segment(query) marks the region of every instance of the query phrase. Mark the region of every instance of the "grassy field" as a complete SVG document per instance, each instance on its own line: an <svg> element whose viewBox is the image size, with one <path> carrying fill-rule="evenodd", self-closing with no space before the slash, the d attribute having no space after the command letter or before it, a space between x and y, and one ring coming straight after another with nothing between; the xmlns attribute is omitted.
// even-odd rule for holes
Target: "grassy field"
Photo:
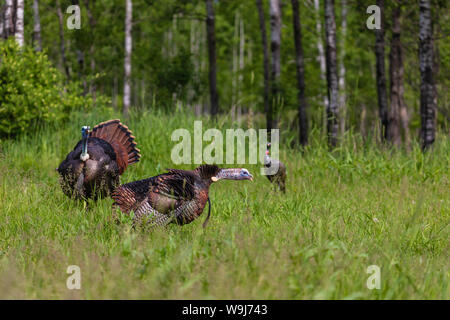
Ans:
<svg viewBox="0 0 450 320"><path fill-rule="evenodd" d="M181 227L174 225L150 234L132 228L128 218L118 225L111 220L111 199L98 200L87 213L82 205L63 196L55 169L80 138L80 125L97 123L118 116L113 114L83 115L79 114L66 127L42 129L16 140L3 140L0 145L0 298L91 299L329 299L448 299L450 190L449 177L450 144L448 137L441 134L432 151L425 155L414 145L411 152L385 150L371 143L363 143L358 135L348 134L342 147L333 153L329 152L320 133L313 130L310 147L303 155L282 145L281 158L288 167L287 194L276 193L265 177L259 174L259 165L245 165L255 176L255 181L222 181L211 186L212 214L207 229L201 227L205 214L191 224ZM125 121L135 135L142 154L141 162L129 168L122 177L123 183L159 174L172 167L191 168L196 166L174 166L169 153L175 143L170 140L171 132L178 127L192 129L194 118L183 114L168 116L160 114L144 114ZM68 265L78 265L81 269L81 290L68 290L66 285ZM378 265L381 269L381 289L369 290L366 286L369 265ZM219 128L231 126L226 119L221 119ZM212 124L206 120L204 127Z"/></svg>

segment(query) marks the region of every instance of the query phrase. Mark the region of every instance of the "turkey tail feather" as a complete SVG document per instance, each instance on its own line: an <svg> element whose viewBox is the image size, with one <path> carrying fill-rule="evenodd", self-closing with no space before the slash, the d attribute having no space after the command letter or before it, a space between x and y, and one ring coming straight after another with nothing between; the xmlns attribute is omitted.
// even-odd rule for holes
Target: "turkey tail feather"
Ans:
<svg viewBox="0 0 450 320"><path fill-rule="evenodd" d="M96 137L106 141L111 144L116 154L116 158L119 169L121 175L128 165L138 162L141 156L140 151L136 146L135 138L127 126L121 123L119 119L114 119L99 124L94 127L89 137Z"/></svg>

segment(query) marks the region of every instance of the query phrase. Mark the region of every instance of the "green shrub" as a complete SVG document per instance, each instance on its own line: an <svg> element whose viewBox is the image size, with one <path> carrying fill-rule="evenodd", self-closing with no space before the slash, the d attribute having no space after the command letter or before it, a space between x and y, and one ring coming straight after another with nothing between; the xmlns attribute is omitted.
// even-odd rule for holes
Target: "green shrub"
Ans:
<svg viewBox="0 0 450 320"><path fill-rule="evenodd" d="M36 52L30 47L19 48L13 38L8 40L0 42L0 137L13 136L29 130L30 126L38 124L47 124L62 121L68 118L71 110L79 110L91 107L93 103L91 95L83 96L79 83L73 82L66 82L60 71L53 66L45 53ZM97 103L102 105L107 100L101 96Z"/></svg>

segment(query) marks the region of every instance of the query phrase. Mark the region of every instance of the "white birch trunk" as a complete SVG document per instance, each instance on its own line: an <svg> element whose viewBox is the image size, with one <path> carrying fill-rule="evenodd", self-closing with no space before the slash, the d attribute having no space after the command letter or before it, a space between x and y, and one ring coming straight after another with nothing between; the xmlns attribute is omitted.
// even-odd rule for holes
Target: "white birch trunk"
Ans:
<svg viewBox="0 0 450 320"><path fill-rule="evenodd" d="M42 51L41 27L40 21L39 8L39 2L38 0L34 0L33 5L34 20L33 39L34 44L36 51Z"/></svg>
<svg viewBox="0 0 450 320"><path fill-rule="evenodd" d="M326 66L325 55L322 36L322 25L320 11L320 5L319 0L314 0L314 6L316 13L317 18L316 19L317 44L318 54L319 52L318 58L320 69L320 77L323 83L325 83L326 75ZM329 101L327 95L323 95L323 102L324 110L327 110ZM327 120L326 112L323 112L324 116L323 120L324 124L323 127L325 131Z"/></svg>
<svg viewBox="0 0 450 320"><path fill-rule="evenodd" d="M433 62L434 60L433 37L433 25L431 8L431 4L429 0L421 0L419 3L420 8L419 21L419 56L421 80L420 93L420 104L421 126L420 136L421 136L423 150L427 150L435 141L436 126L437 94L435 82L435 79L437 71Z"/></svg>
<svg viewBox="0 0 450 320"><path fill-rule="evenodd" d="M22 47L24 46L24 0L17 0L16 20L15 31L15 38L19 46Z"/></svg>
<svg viewBox="0 0 450 320"><path fill-rule="evenodd" d="M327 128L329 145L333 148L337 146L339 129L339 86L336 43L336 26L334 8L334 0L324 0L325 22L326 46L326 63L327 77L328 95L329 103L327 111Z"/></svg>
<svg viewBox="0 0 450 320"><path fill-rule="evenodd" d="M232 78L232 101L231 116L233 123L236 119L236 109L238 98L237 89L238 85L237 81L238 77L237 72L238 74L238 46L236 42L237 37L238 39L239 33L239 23L240 19L239 15L239 11L236 11L235 15L235 19L233 45L233 55Z"/></svg>
<svg viewBox="0 0 450 320"><path fill-rule="evenodd" d="M278 115L281 97L280 96L280 87L281 65L281 30L282 26L281 5L281 0L270 0L269 10L271 31L271 35L270 44L272 56L271 69L271 78L272 82L271 95L271 102L269 105L268 119L269 129L278 128Z"/></svg>
<svg viewBox="0 0 450 320"><path fill-rule="evenodd" d="M130 105L131 85L131 66L132 44L132 33L131 35L132 27L132 0L126 0L125 30L125 47L124 70L124 81L123 104L123 113L125 117L128 117Z"/></svg>
<svg viewBox="0 0 450 320"><path fill-rule="evenodd" d="M341 23L341 36L340 57L339 80L339 88L340 92L339 101L341 118L340 125L342 135L345 131L345 126L347 111L346 105L345 82L345 77L346 71L344 62L345 52L345 42L347 30L347 0L342 0Z"/></svg>
<svg viewBox="0 0 450 320"><path fill-rule="evenodd" d="M238 89L238 96L237 119L238 123L241 123L242 107L241 103L242 101L241 89L243 85L243 71L245 64L244 56L245 50L245 36L244 25L244 21L241 17L240 22L240 34L239 55L239 68Z"/></svg>

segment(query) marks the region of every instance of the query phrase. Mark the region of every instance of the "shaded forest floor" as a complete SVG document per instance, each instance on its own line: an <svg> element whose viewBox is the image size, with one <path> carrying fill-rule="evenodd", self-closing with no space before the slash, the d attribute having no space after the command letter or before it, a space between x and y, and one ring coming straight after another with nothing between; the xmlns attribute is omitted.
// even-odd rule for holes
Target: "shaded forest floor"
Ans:
<svg viewBox="0 0 450 320"><path fill-rule="evenodd" d="M111 220L111 198L93 204L87 213L81 203L74 202L62 194L55 169L80 138L80 127L85 124L91 125L118 116L113 114L84 115L78 114L67 127L44 129L14 141L2 141L0 147L0 298L7 298L156 299L393 299L448 299L448 252L450 200L449 170L450 146L448 137L440 135L432 151L424 156L416 145L411 152L382 150L374 145L363 144L357 136L348 136L344 146L333 154L328 151L323 139L317 131L313 132L310 149L304 154L282 147L281 158L289 168L286 195L274 192L266 177L260 175L260 165L245 165L256 178L253 182L222 181L211 186L212 213L208 228L202 228L206 213L193 223L182 227L172 225L167 229L148 234L131 228L130 220L125 219L118 225ZM122 178L123 183L159 174L172 167L192 168L196 165L174 166L169 153L175 144L170 139L172 131L180 127L192 130L194 117L180 115L145 114L125 122L136 137L142 156L141 162L128 168ZM68 290L66 285L68 265L78 265L81 269L81 290ZM369 290L366 286L369 265L378 265L381 269L381 290ZM221 118L219 128L230 126L226 119Z"/></svg>

